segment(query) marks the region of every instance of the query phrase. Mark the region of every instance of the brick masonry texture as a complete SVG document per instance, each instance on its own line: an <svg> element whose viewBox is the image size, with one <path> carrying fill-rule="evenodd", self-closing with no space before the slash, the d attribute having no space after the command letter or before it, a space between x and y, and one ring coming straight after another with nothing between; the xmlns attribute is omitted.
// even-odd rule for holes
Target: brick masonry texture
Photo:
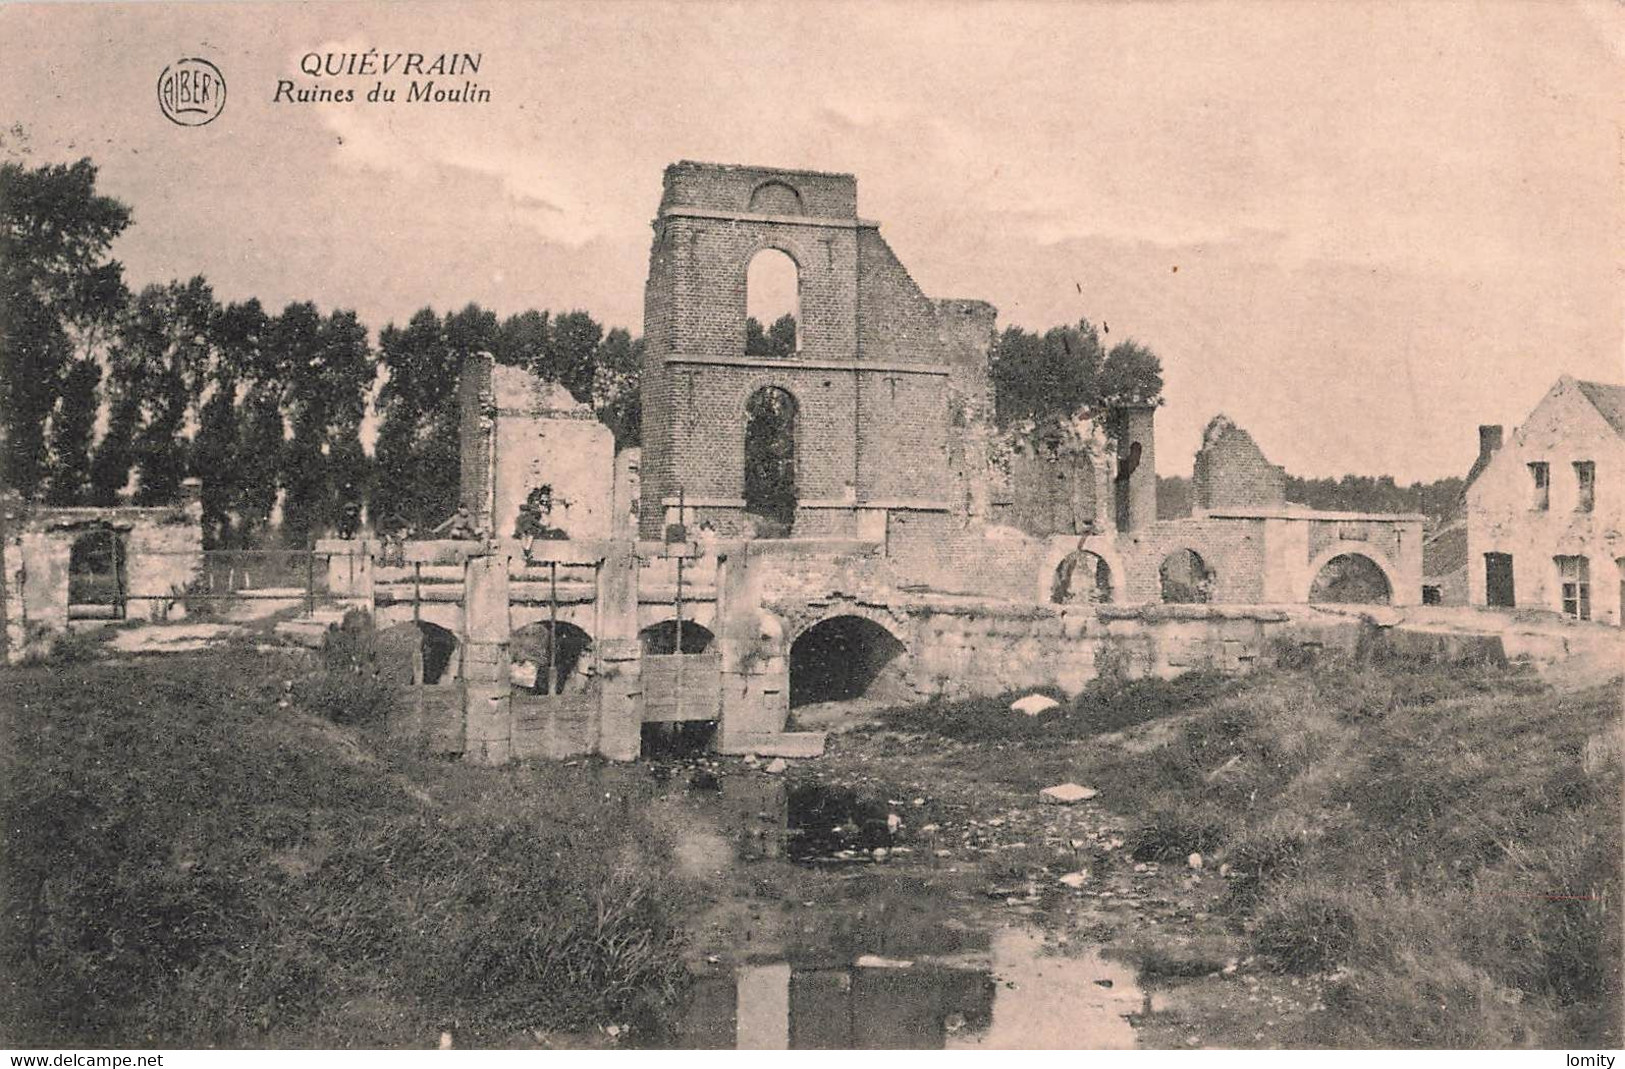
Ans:
<svg viewBox="0 0 1625 1069"><path fill-rule="evenodd" d="M1282 506L1285 501L1285 470L1270 463L1249 434L1220 415L1209 424L1202 449L1197 453L1193 473L1192 492L1196 508L1201 510L1242 507L1268 508Z"/></svg>
<svg viewBox="0 0 1625 1069"><path fill-rule="evenodd" d="M796 400L795 447L797 499L822 507L798 509L793 530L797 536L852 536L858 517L828 506L898 501L971 513L985 502L986 452L969 426L981 424L990 407L986 361L996 312L976 301L934 302L923 294L875 227L856 218L856 181L851 176L684 162L669 167L653 242L645 297L644 440L640 534L659 538L678 490L697 507L687 518L727 537L754 529L743 509L745 405L756 389L786 389ZM744 358L748 267L754 255L771 247L795 261L799 280L798 351L787 358Z"/></svg>

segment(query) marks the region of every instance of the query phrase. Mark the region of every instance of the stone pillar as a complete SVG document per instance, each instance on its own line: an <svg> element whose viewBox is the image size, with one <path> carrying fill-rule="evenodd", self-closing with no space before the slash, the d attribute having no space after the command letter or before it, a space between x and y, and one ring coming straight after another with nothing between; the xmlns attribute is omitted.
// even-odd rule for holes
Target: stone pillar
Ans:
<svg viewBox="0 0 1625 1069"><path fill-rule="evenodd" d="M755 750L764 735L783 732L788 715L788 692L785 686L770 688L767 683L784 679L784 642L761 633L761 596L752 573L750 543L738 542L718 546L716 632L721 661L721 718L718 734L718 749L725 754Z"/></svg>
<svg viewBox="0 0 1625 1069"><path fill-rule="evenodd" d="M1311 578L1306 576L1309 560L1308 537L1310 524L1281 518L1268 518L1263 521L1264 571L1260 601L1267 604L1304 602Z"/></svg>
<svg viewBox="0 0 1625 1069"><path fill-rule="evenodd" d="M470 556L466 563L461 650L461 675L465 697L465 760L478 764L500 765L509 761L512 755L513 724L508 644L510 635L509 622L508 557L487 551Z"/></svg>
<svg viewBox="0 0 1625 1069"><path fill-rule="evenodd" d="M600 691L598 753L613 760L635 760L641 752L641 651L638 635L638 604L639 564L634 541L610 542L608 551L599 568L595 605L594 648L599 661L599 681Z"/></svg>
<svg viewBox="0 0 1625 1069"><path fill-rule="evenodd" d="M1154 431L1155 407L1147 405L1121 407L1112 412L1113 430L1117 451L1117 470L1114 475L1117 531L1127 533L1137 532L1153 526L1157 519L1157 498Z"/></svg>
<svg viewBox="0 0 1625 1069"><path fill-rule="evenodd" d="M374 605L374 557L383 550L379 543L362 539L319 539L316 544L316 552L327 556L327 591L348 606L371 611Z"/></svg>

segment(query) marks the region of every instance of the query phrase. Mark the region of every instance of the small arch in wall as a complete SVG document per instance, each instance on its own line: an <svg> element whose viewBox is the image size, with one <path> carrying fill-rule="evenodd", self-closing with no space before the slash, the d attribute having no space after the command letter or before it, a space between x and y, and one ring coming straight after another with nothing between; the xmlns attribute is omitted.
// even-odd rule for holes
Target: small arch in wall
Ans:
<svg viewBox="0 0 1625 1069"><path fill-rule="evenodd" d="M805 216L802 197L796 188L782 179L767 179L753 189L748 204L748 211L763 214Z"/></svg>
<svg viewBox="0 0 1625 1069"><path fill-rule="evenodd" d="M1391 604L1395 584L1386 567L1374 557L1355 552L1334 553L1316 568L1307 599L1311 603L1350 604Z"/></svg>
<svg viewBox="0 0 1625 1069"><path fill-rule="evenodd" d="M903 678L901 661L907 652L905 644L883 625L863 616L847 614L826 618L805 629L791 645L789 659L789 703L792 708L812 703L870 698L899 701L911 700L913 696Z"/></svg>
<svg viewBox="0 0 1625 1069"><path fill-rule="evenodd" d="M1181 548L1165 556L1158 568L1161 598L1164 603L1177 604L1202 604L1211 601L1215 577L1214 572L1199 553L1189 548Z"/></svg>
<svg viewBox="0 0 1625 1069"><path fill-rule="evenodd" d="M698 654L706 652L714 641L714 634L707 628L690 620L681 620L681 643L679 644L679 621L674 619L660 622L644 628L638 633L642 653L649 655Z"/></svg>
<svg viewBox="0 0 1625 1069"><path fill-rule="evenodd" d="M414 681L425 685L437 685L455 678L455 656L459 644L457 638L451 631L427 621L417 621L414 625L418 631L422 658L421 678Z"/></svg>
<svg viewBox="0 0 1625 1069"><path fill-rule="evenodd" d="M514 631L510 639L510 662L514 669L513 680L521 689L537 695L579 693L589 684L592 643L590 635L580 627L564 621L538 621Z"/></svg>
<svg viewBox="0 0 1625 1069"><path fill-rule="evenodd" d="M1107 604L1113 601L1113 575L1111 567L1102 556L1089 550L1077 549L1067 554L1055 568L1049 600L1055 604Z"/></svg>

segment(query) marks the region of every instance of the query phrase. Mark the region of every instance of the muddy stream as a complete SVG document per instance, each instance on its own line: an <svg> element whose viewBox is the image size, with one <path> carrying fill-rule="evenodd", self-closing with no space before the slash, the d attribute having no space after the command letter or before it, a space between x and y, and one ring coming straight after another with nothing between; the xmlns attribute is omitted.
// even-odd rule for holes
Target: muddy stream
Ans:
<svg viewBox="0 0 1625 1069"><path fill-rule="evenodd" d="M1131 967L1105 958L1071 934L1040 924L1039 888L990 889L989 873L975 862L944 861L888 800L818 783L753 774L697 782L663 797L664 819L675 829L677 866L688 875L714 879L719 893L691 932L691 984L683 1000L660 1019L637 1027L633 1042L646 1047L717 1049L822 1049L1127 1048L1136 1045L1129 1017L1148 1008Z"/></svg>

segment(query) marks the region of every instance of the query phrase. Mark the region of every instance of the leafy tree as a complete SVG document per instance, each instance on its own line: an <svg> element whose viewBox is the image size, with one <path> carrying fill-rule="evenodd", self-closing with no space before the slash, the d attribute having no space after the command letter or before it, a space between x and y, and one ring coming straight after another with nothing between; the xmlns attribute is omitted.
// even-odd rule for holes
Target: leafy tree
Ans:
<svg viewBox="0 0 1625 1069"><path fill-rule="evenodd" d="M604 329L585 311L570 311L554 318L542 364L532 368L544 379L562 384L578 402L590 403L594 377L595 359Z"/></svg>
<svg viewBox="0 0 1625 1069"><path fill-rule="evenodd" d="M750 355L776 357L792 356L796 351L796 321L793 314L785 313L764 331L762 325L753 317L747 317L745 354Z"/></svg>
<svg viewBox="0 0 1625 1069"><path fill-rule="evenodd" d="M87 158L72 164L31 168L13 160L0 165L0 427L5 437L0 449L0 480L31 499L40 488L48 463L47 426L70 385L81 403L91 373L73 368L72 361L93 359L126 300L121 264L106 257L112 241L130 225L130 211L123 203L95 192L97 170ZM49 438L67 447L52 474L56 494L89 481L86 469L68 470L66 466L88 461L89 449L83 436L65 431ZM82 428L81 413L60 410L68 421Z"/></svg>
<svg viewBox="0 0 1625 1069"><path fill-rule="evenodd" d="M205 543L211 547L237 545L264 524L274 500L277 462L281 447L280 372L263 348L269 320L257 299L227 305L214 320L215 361L210 373L209 397L199 412L199 424L192 451L193 473L202 479L202 501ZM274 440L249 444L257 394L261 407L268 391L276 420ZM261 512L262 482L271 489ZM239 418L240 405L247 419Z"/></svg>
<svg viewBox="0 0 1625 1069"><path fill-rule="evenodd" d="M990 371L994 386L996 419L1002 426L1025 420L1044 422L1054 418L1069 418L1096 406L1098 399L1097 380L1102 360L1098 330L1086 320L1080 320L1076 326L1053 328L1039 336L1014 326L1006 328L996 340L990 359Z"/></svg>
<svg viewBox="0 0 1625 1069"><path fill-rule="evenodd" d="M550 329L549 314L544 311L529 310L510 317L502 323L493 352L498 363L519 367L538 368L545 363Z"/></svg>
<svg viewBox="0 0 1625 1069"><path fill-rule="evenodd" d="M101 365L93 359L74 360L65 374L61 393L52 414L46 500L52 505L76 505L88 503L91 491L91 464L92 442L99 403L98 389L103 374Z"/></svg>
<svg viewBox="0 0 1625 1069"><path fill-rule="evenodd" d="M199 276L184 282L144 287L121 326L111 357L112 377L121 404L133 407L141 415L133 437L133 460L140 477L136 500L141 504L161 504L175 501L187 472L187 442L184 435L212 363L214 321L219 310L209 285Z"/></svg>
<svg viewBox="0 0 1625 1069"><path fill-rule="evenodd" d="M360 460L359 429L376 366L365 329L353 311L336 310L324 319L309 302L288 305L269 331L275 358L286 372L285 404L293 432L282 453L283 532L293 544L309 544L319 533L338 524L348 503L359 504L366 490L366 464Z"/></svg>
<svg viewBox="0 0 1625 1069"><path fill-rule="evenodd" d="M641 412L640 373L644 344L642 338L634 339L624 328L614 328L607 333L597 351L591 402L599 419L612 430L618 449L641 444Z"/></svg>
<svg viewBox="0 0 1625 1069"><path fill-rule="evenodd" d="M495 317L472 304L459 313L448 315L444 323L430 307L418 311L403 330L390 323L380 334L380 357L389 374L376 402L382 416L376 451L377 480L372 501L376 524L427 532L455 510L459 495L460 452L456 388L464 360L470 353L489 348L496 334Z"/></svg>
<svg viewBox="0 0 1625 1069"><path fill-rule="evenodd" d="M1131 339L1115 345L1107 355L1098 375L1092 407L1109 408L1125 405L1155 405L1160 403L1163 386L1160 361L1150 349Z"/></svg>
<svg viewBox="0 0 1625 1069"><path fill-rule="evenodd" d="M1103 349L1099 330L1085 318L1073 326L1055 327L1040 335L1012 326L1000 333L990 355L990 371L995 393L996 420L1003 427L1029 420L1038 425L1098 414L1121 404L1160 404L1163 383L1159 359L1148 348L1131 340L1119 343L1108 352Z"/></svg>

